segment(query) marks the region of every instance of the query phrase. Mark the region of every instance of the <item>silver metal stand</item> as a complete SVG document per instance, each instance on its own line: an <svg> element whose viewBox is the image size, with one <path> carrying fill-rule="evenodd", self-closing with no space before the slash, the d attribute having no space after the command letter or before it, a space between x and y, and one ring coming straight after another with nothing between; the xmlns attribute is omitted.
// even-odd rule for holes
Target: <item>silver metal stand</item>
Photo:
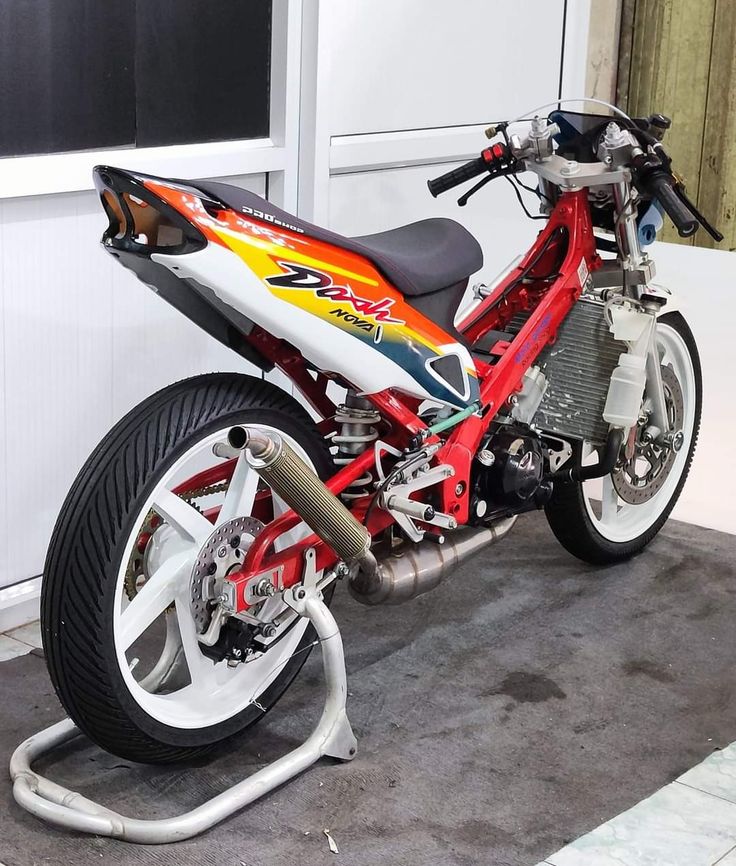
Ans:
<svg viewBox="0 0 736 866"><path fill-rule="evenodd" d="M148 820L126 817L56 783L33 771L32 764L37 758L81 733L70 719L66 719L33 736L20 745L11 758L10 767L14 798L19 805L36 816L61 827L142 844L170 843L195 836L299 774L325 755L348 761L355 756L357 743L346 714L347 685L342 641L336 621L324 603L316 585L303 585L285 593L285 601L301 615L311 620L321 644L327 692L322 717L309 738L299 747L198 807L182 815L166 819Z"/></svg>

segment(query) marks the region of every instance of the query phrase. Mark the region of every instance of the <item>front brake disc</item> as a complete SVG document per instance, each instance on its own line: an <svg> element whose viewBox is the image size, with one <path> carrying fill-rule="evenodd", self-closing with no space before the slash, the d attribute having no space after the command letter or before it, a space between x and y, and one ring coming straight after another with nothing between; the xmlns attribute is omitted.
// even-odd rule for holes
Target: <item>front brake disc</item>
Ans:
<svg viewBox="0 0 736 866"><path fill-rule="evenodd" d="M633 456L615 469L611 474L614 487L620 498L625 502L636 505L644 503L654 497L661 489L667 479L677 457L677 452L669 447L641 441L641 430L637 437ZM669 424L672 431L681 431L684 423L684 400L681 386L672 368L668 366L662 366L661 371Z"/></svg>

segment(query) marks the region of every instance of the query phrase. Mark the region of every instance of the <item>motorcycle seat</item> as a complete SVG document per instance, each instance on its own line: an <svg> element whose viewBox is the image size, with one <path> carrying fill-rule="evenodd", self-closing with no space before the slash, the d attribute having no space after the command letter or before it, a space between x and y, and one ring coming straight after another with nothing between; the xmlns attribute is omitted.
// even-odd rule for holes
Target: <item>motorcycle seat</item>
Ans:
<svg viewBox="0 0 736 866"><path fill-rule="evenodd" d="M293 229L308 236L358 254L366 258L405 296L414 297L425 295L456 286L482 267L483 257L480 245L470 232L457 222L446 218L430 218L379 233L356 237L346 237L303 220L281 209L254 193L228 184L207 181L196 183L197 188L227 208L260 218L254 211L261 213L265 222Z"/></svg>

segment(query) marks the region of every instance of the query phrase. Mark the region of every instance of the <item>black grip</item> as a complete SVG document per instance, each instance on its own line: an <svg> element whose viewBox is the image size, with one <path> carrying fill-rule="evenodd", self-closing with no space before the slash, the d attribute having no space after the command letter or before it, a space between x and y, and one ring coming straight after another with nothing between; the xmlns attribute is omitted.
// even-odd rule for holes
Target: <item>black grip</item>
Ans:
<svg viewBox="0 0 736 866"><path fill-rule="evenodd" d="M652 172L646 182L647 191L657 199L676 227L680 236L684 238L692 236L699 229L699 221L693 213L682 200L676 191L674 178L667 172Z"/></svg>
<svg viewBox="0 0 736 866"><path fill-rule="evenodd" d="M434 179L427 181L428 188L433 197L437 197L440 194L471 179L480 175L489 170L489 166L483 157L478 157Z"/></svg>

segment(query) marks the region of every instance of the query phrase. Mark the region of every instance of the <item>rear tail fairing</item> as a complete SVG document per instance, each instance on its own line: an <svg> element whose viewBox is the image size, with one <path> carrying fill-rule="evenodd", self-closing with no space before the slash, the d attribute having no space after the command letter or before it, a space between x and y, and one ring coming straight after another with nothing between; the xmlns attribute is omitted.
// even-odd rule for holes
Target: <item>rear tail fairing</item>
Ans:
<svg viewBox="0 0 736 866"><path fill-rule="evenodd" d="M118 169L99 166L95 168L95 184L100 194L103 207L111 222L101 238L104 248L157 294L210 335L265 371L273 369L274 364L265 358L245 339L255 325L235 309L224 304L210 288L193 280L181 277L175 271L154 261L155 252L166 252L168 257L182 256L206 249L208 239L190 222L166 202L151 193L144 185L143 178ZM203 195L189 187L193 195Z"/></svg>
<svg viewBox="0 0 736 866"><path fill-rule="evenodd" d="M189 316L177 295L193 293L231 327L246 334L252 323L297 347L307 360L321 370L337 373L365 394L393 388L418 398L464 408L478 400L477 374L471 356L465 347L406 303L402 295L361 255L305 235L300 229L270 220L268 215L243 214L231 210L188 183L106 169L96 169L97 180L111 224L102 241L112 252L127 252L150 263L144 268L123 262ZM112 213L106 190L129 195L121 204L130 206L130 195L160 208L168 222L184 221L188 227L176 246L162 246L160 231L152 244L134 233L142 220L120 236L120 213ZM130 225L139 214L124 214ZM167 226L163 239L172 237ZM232 345L232 335L222 341Z"/></svg>

